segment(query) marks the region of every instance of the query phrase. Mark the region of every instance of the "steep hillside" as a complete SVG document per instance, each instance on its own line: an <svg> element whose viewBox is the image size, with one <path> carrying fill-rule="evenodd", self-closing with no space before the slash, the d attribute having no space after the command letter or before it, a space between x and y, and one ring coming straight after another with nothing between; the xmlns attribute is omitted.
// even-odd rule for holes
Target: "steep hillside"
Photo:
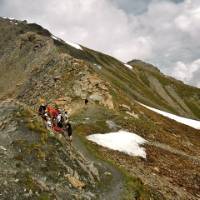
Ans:
<svg viewBox="0 0 200 200"><path fill-rule="evenodd" d="M101 195L93 192L98 187L99 189L98 183L100 178L98 169L93 164L86 161L84 157L80 154L72 147L62 138L57 137L52 133L50 136L48 132L44 127L43 123L34 112L24 105L10 100L9 100L0 103L1 124L0 128L1 132L0 136L1 166L1 174L0 183L1 199L74 199L78 197L85 199L96 199ZM80 190L83 188L87 188L84 190Z"/></svg>
<svg viewBox="0 0 200 200"><path fill-rule="evenodd" d="M2 162L8 163L1 168L4 172L11 162L15 163L8 170L7 177L0 180L2 184L11 183L5 185L6 191L2 194L9 198L8 190L11 190L13 194L26 188L24 199L33 193L36 200L40 194L42 199L65 199L64 196L68 193L70 199L178 199L182 200L192 199L197 200L200 195L200 131L162 116L142 106L139 102L159 109L190 118L200 119L200 89L186 85L181 82L163 74L153 66L138 60L134 60L126 64L110 56L92 50L79 45L66 42L54 36L47 30L36 24L29 24L25 21L12 20L0 18L0 88L1 110L1 130L0 134L3 156ZM127 130L143 137L147 142L144 146L147 155L146 159L127 155L121 152L108 149L87 141L85 137L94 133L106 133L121 130ZM49 133L36 114L41 98L51 105L56 105L69 111L73 127L75 139L72 150L64 143L63 139ZM70 176L87 185L84 189L74 188ZM35 188L32 182L41 184L44 188ZM44 172L46 179L41 181L38 177ZM10 175L10 171L15 171L20 176ZM93 168L89 168L91 161L96 164ZM21 169L25 169L29 172L27 176ZM100 171L100 177L93 173ZM52 160L45 160L52 155ZM90 159L91 154L96 159ZM105 176L110 172L112 176ZM3 185L0 190L4 191ZM88 103L84 104L87 98ZM30 159L31 164L27 165ZM51 186L55 189L50 190ZM32 185L23 185L27 183Z"/></svg>

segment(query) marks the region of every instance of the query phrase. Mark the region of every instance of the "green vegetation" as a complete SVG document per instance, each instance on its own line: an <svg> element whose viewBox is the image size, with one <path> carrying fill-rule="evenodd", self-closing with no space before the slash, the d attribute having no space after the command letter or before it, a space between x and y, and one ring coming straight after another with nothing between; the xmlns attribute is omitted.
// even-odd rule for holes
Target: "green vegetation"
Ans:
<svg viewBox="0 0 200 200"><path fill-rule="evenodd" d="M33 177L31 173L29 172L21 172L17 174L16 177L19 178L19 184L26 190L28 195L30 195L31 198L36 199L33 196L37 194L37 199L40 200L51 200L55 198L55 195L49 192L45 192L41 190L45 190L44 189L40 183L35 179ZM30 192L31 190L31 194Z"/></svg>
<svg viewBox="0 0 200 200"><path fill-rule="evenodd" d="M22 106L18 113L16 115L19 119L23 119L23 121L25 124L26 128L30 129L29 130L39 134L40 138L41 144L45 144L47 140L48 136L48 132L43 123L41 119L40 121L38 117L30 108L22 108Z"/></svg>
<svg viewBox="0 0 200 200"><path fill-rule="evenodd" d="M35 160L44 160L46 156L45 153L43 145L39 143L31 143L26 140L16 140L13 142L13 146L16 148L20 149L20 153L15 156L14 159L22 161L23 160L31 157Z"/></svg>
<svg viewBox="0 0 200 200"><path fill-rule="evenodd" d="M28 192L31 190L32 192L36 192L40 190L40 188L37 182L33 179L32 175L28 172L24 172L26 173L21 173L16 176L19 178L20 178L20 184L25 187Z"/></svg>
<svg viewBox="0 0 200 200"><path fill-rule="evenodd" d="M200 106L198 106L198 104L196 102L186 101L186 104L189 105L193 113L200 118Z"/></svg>
<svg viewBox="0 0 200 200"><path fill-rule="evenodd" d="M53 195L45 192L43 192L43 194L42 192L38 198L38 200L49 200L53 199Z"/></svg>
<svg viewBox="0 0 200 200"><path fill-rule="evenodd" d="M134 198L134 199L138 199L149 200L151 195L147 188L144 185L140 179L132 176L125 170L121 168L121 170L124 175L125 180L124 181L125 187L126 185L125 190L123 196L123 200L130 200ZM154 199L157 200L159 199Z"/></svg>

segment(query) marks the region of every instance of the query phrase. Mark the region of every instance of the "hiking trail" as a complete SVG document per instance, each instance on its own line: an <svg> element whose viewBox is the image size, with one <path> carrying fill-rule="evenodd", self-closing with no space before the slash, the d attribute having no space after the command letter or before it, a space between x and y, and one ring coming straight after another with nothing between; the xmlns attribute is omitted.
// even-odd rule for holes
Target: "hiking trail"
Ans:
<svg viewBox="0 0 200 200"><path fill-rule="evenodd" d="M109 200L113 199L117 200L121 200L124 190L123 181L123 174L116 168L107 162L95 157L86 147L77 134L73 134L73 138L71 151L74 149L76 151L84 157L88 162L89 163L95 164L99 171L101 179L100 180L100 186L97 192L99 195L99 199L104 200ZM63 146L66 145L70 145L68 141L66 138L57 136L56 135L50 128L47 128L47 129L51 135L52 133L57 137L61 139L58 139L62 142Z"/></svg>
<svg viewBox="0 0 200 200"><path fill-rule="evenodd" d="M112 180L110 181L110 185L106 185L109 183L105 182L104 184L105 188L100 188L99 193L101 194L100 197L101 200L110 200L112 199L119 200L123 197L122 196L124 190L123 181L123 176L121 172L116 168L107 162L106 162L102 160L98 159L93 155L89 151L85 146L82 141L81 142L80 136L74 134L73 139L72 145L88 160L95 163L97 165L101 168L103 168L104 173L111 173Z"/></svg>

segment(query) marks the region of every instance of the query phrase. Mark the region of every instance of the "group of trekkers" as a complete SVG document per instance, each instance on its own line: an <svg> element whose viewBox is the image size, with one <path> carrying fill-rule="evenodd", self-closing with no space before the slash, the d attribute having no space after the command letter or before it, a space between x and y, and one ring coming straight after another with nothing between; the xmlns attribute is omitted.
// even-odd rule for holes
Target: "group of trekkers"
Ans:
<svg viewBox="0 0 200 200"><path fill-rule="evenodd" d="M42 118L45 122L48 129L50 129L54 132L57 133L61 133L66 139L66 134L67 134L71 143L72 139L72 127L69 121L69 116L67 112L59 108L58 107L58 106L53 107L49 105L41 104L38 110L38 113Z"/></svg>

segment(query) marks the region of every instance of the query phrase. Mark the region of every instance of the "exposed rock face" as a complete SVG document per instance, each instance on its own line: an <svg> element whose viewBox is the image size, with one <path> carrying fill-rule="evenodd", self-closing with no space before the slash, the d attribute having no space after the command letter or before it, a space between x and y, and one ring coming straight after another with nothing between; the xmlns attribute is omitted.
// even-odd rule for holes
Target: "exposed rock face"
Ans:
<svg viewBox="0 0 200 200"><path fill-rule="evenodd" d="M110 85L104 81L99 78L96 74L92 74L86 73L85 74L81 73L81 77L79 80L75 81L75 83L73 87L75 95L82 98L83 99L89 98L91 100L95 102L97 102L109 108L109 109L113 109L114 107L112 100L112 96L109 93L109 89Z"/></svg>
<svg viewBox="0 0 200 200"><path fill-rule="evenodd" d="M90 68L90 64L63 54L61 54L52 62L57 64L50 67L40 68L37 72L33 73L31 79L23 85L19 91L18 97L24 101L28 103L34 104L38 104L38 100L41 96L49 102L53 101L53 102L63 106L63 107L67 106L69 107L77 97L81 100L88 98L93 102L97 102L111 109L115 108L113 107L112 97L109 93L109 89L110 85L91 72ZM47 61L47 65L48 65L48 59Z"/></svg>
<svg viewBox="0 0 200 200"><path fill-rule="evenodd" d="M0 161L1 169L0 187L1 199L38 199L42 198L55 199L75 199L75 196L82 199L95 199L98 197L92 191L96 188L99 179L100 181L98 170L96 167L70 146L68 142L63 138L55 135L51 136L44 127L43 122L30 110L22 104L10 101L0 103L0 119L1 123L0 130L0 151L1 157Z"/></svg>
<svg viewBox="0 0 200 200"><path fill-rule="evenodd" d="M67 53L61 53L54 44L56 41L46 36L49 35L43 30L41 35L33 31L24 31L25 25L19 27L12 24L8 24L3 20L1 26L5 29L13 28L14 32L11 37L1 57L0 80L0 98L15 97L31 105L38 104L38 100L41 96L49 102L51 102L64 96L72 99L69 101L62 101L62 105L69 105L73 99L78 97L81 99L89 98L91 96L90 100L106 106L112 109L113 107L112 96L108 94L110 85L105 81L99 78L92 68L92 64L89 62L74 58ZM13 66L10 66L14 57L16 59ZM12 67L12 70L6 71L11 68ZM4 34L4 29L1 33Z"/></svg>

